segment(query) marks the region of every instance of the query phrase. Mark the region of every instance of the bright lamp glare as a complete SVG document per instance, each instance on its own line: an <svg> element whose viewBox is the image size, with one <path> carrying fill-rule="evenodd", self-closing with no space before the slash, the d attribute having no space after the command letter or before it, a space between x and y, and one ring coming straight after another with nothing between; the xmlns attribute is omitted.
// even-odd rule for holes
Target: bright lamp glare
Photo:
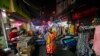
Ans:
<svg viewBox="0 0 100 56"><path fill-rule="evenodd" d="M1 11L5 12L7 10L4 9Z"/></svg>
<svg viewBox="0 0 100 56"><path fill-rule="evenodd" d="M39 30L40 26L36 26L36 30Z"/></svg>
<svg viewBox="0 0 100 56"><path fill-rule="evenodd" d="M4 18L7 17L5 12L2 12L2 15Z"/></svg>

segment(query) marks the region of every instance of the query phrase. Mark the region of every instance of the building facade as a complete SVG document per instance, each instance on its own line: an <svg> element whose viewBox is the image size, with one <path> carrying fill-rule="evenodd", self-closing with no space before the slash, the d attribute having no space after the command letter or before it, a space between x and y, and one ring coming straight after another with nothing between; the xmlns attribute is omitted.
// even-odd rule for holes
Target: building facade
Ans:
<svg viewBox="0 0 100 56"><path fill-rule="evenodd" d="M56 3L56 10L57 16L61 16L60 15L64 10L68 9L68 7L74 3L75 3L76 0L57 0Z"/></svg>

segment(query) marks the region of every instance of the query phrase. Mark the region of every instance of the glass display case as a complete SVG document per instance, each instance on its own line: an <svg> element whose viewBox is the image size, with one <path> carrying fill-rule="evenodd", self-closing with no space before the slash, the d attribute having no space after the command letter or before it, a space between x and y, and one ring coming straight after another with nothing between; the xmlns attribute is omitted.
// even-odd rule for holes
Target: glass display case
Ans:
<svg viewBox="0 0 100 56"><path fill-rule="evenodd" d="M2 45L3 48L6 48L5 38L4 38L3 29L2 29L1 20L0 20L0 44ZM1 19L1 18L0 18Z"/></svg>
<svg viewBox="0 0 100 56"><path fill-rule="evenodd" d="M0 43L3 49L4 48L8 48L8 43L7 32L6 28L7 26L6 27L7 23L6 20L7 22L6 18L7 20L6 11L4 9L0 9Z"/></svg>

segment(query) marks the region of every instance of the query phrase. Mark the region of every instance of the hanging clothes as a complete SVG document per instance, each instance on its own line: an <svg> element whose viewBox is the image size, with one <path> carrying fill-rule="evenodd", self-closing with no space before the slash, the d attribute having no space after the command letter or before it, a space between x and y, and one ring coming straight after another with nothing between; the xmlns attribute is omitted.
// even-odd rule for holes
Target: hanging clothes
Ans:
<svg viewBox="0 0 100 56"><path fill-rule="evenodd" d="M55 52L56 46L55 42L56 38L56 33L54 32L52 33L50 33L47 39L46 44L47 53L50 54L56 53Z"/></svg>
<svg viewBox="0 0 100 56"><path fill-rule="evenodd" d="M72 25L70 25L69 32L71 35L74 35L75 31L75 27L72 23Z"/></svg>
<svg viewBox="0 0 100 56"><path fill-rule="evenodd" d="M84 33L80 33L79 36L79 37L77 45L77 55L79 56L83 56L84 54L84 56L88 54L86 54L87 52L87 46L86 42L87 44L86 39L86 35Z"/></svg>
<svg viewBox="0 0 100 56"><path fill-rule="evenodd" d="M79 36L77 46L77 56L91 56L93 54L92 50L89 45L89 40L88 42L90 33L88 31L84 30L83 31L79 33Z"/></svg>
<svg viewBox="0 0 100 56"><path fill-rule="evenodd" d="M93 46L93 50L95 51L96 55L100 56L100 25L98 26L96 26L95 29L94 41Z"/></svg>

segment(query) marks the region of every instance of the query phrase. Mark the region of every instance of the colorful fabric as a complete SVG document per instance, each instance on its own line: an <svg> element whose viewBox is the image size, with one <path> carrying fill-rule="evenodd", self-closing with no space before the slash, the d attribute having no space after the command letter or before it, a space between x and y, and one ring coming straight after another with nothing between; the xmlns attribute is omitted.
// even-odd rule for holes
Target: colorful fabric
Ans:
<svg viewBox="0 0 100 56"><path fill-rule="evenodd" d="M52 43L51 43L46 46L47 50L47 53L51 54L55 52L55 45Z"/></svg>
<svg viewBox="0 0 100 56"><path fill-rule="evenodd" d="M72 25L71 24L70 29L69 31L71 35L74 35L75 31L75 27L76 26Z"/></svg>
<svg viewBox="0 0 100 56"><path fill-rule="evenodd" d="M46 43L47 44L49 44L51 41L50 36L48 36Z"/></svg>
<svg viewBox="0 0 100 56"><path fill-rule="evenodd" d="M53 54L54 53L56 48L55 41L56 37L55 39L56 35L56 33L50 33L46 42L46 47L48 55L49 54Z"/></svg>

